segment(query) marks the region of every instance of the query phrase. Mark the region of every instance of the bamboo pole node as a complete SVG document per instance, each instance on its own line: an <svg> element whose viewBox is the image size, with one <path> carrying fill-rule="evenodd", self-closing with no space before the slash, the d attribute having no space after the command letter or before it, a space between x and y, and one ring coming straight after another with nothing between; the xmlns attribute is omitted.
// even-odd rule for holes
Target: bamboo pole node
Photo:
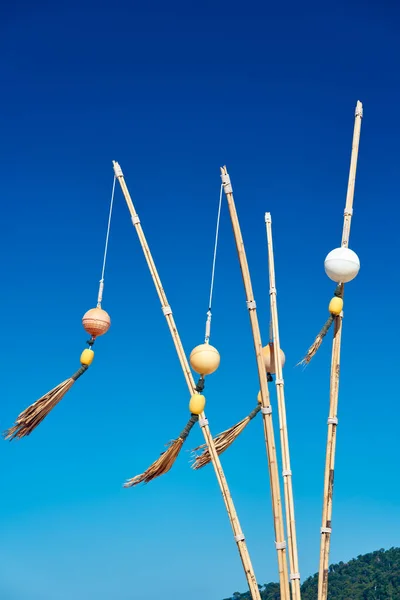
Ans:
<svg viewBox="0 0 400 600"><path fill-rule="evenodd" d="M172 314L172 310L170 306L169 305L167 306L163 306L162 309L164 316L167 316Z"/></svg>
<svg viewBox="0 0 400 600"><path fill-rule="evenodd" d="M352 216L353 214L353 208L345 208L344 212L344 216Z"/></svg>
<svg viewBox="0 0 400 600"><path fill-rule="evenodd" d="M277 295L277 291L275 287L271 287L269 291L269 294L272 295Z"/></svg>
<svg viewBox="0 0 400 600"><path fill-rule="evenodd" d="M301 573L292 573L294 574L290 574L290 579L291 581L295 580L299 580L301 579L300 574Z"/></svg>
<svg viewBox="0 0 400 600"><path fill-rule="evenodd" d="M336 425L338 425L338 418L336 417L329 417L327 421L327 424Z"/></svg>
<svg viewBox="0 0 400 600"><path fill-rule="evenodd" d="M292 471L289 469L287 469L282 471L282 475L283 477L287 477L292 476Z"/></svg>
<svg viewBox="0 0 400 600"><path fill-rule="evenodd" d="M267 415L272 413L272 407L271 405L266 407L261 407L261 412L263 415Z"/></svg>
<svg viewBox="0 0 400 600"><path fill-rule="evenodd" d="M275 380L275 384L278 385L284 385L284 379L282 378L276 378Z"/></svg>
<svg viewBox="0 0 400 600"><path fill-rule="evenodd" d="M246 303L248 310L255 310L256 308L256 303L253 299L252 301L247 301Z"/></svg>
<svg viewBox="0 0 400 600"><path fill-rule="evenodd" d="M320 532L322 534L331 534L332 532L332 528L326 527L321 527Z"/></svg>
<svg viewBox="0 0 400 600"><path fill-rule="evenodd" d="M282 550L286 549L287 546L286 541L280 542L276 542L275 540L275 544L276 550Z"/></svg>
<svg viewBox="0 0 400 600"><path fill-rule="evenodd" d="M236 542L240 542L245 540L245 537L243 533L237 535L235 535L234 538Z"/></svg>
<svg viewBox="0 0 400 600"><path fill-rule="evenodd" d="M204 427L208 425L209 423L207 418L201 418L200 417L199 422L200 427Z"/></svg>
<svg viewBox="0 0 400 600"><path fill-rule="evenodd" d="M132 216L132 222L135 226L136 225L140 223L140 219L138 215L136 214Z"/></svg>

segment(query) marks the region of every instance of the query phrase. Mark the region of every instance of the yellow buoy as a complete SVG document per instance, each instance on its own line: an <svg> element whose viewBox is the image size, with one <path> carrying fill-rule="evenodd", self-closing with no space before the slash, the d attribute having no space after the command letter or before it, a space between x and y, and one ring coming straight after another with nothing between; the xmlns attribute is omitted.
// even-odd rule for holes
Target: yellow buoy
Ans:
<svg viewBox="0 0 400 600"><path fill-rule="evenodd" d="M264 362L266 372L273 374L275 373L275 366L274 347L272 343L271 343L264 347L262 351ZM281 348L280 352L282 368L284 366L286 358L284 353Z"/></svg>
<svg viewBox="0 0 400 600"><path fill-rule="evenodd" d="M87 366L91 365L92 362L94 358L94 351L88 348L83 350L80 357L80 361L82 365L86 365Z"/></svg>
<svg viewBox="0 0 400 600"><path fill-rule="evenodd" d="M206 402L205 396L200 394L195 394L191 397L189 405L189 410L191 414L200 415L204 410Z"/></svg>
<svg viewBox="0 0 400 600"><path fill-rule="evenodd" d="M343 299L339 297L335 296L331 300L329 304L329 311L332 315L337 316L342 312L343 306Z"/></svg>
<svg viewBox="0 0 400 600"><path fill-rule="evenodd" d="M210 375L218 369L220 362L220 355L216 348L208 344L201 344L193 349L190 355L190 364L195 372L201 375Z"/></svg>

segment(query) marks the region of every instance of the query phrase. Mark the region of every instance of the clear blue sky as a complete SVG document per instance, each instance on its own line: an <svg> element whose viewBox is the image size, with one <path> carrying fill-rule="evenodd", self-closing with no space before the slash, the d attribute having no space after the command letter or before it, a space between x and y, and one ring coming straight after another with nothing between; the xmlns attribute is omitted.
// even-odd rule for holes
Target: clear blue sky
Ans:
<svg viewBox="0 0 400 600"><path fill-rule="evenodd" d="M282 344L287 356L285 375L302 578L317 570L328 399L330 339L306 371L294 368L324 321L333 286L323 272L323 258L340 240L356 99L365 103L351 243L363 263L360 274L346 292L331 562L399 543L398 363L399 149L399 10L394 3L317 3L215 2L76 3L16 3L3 6L0 29L2 95L0 102L2 330L0 426L5 430L23 408L75 371L87 337L81 326L81 315L96 302L114 158L121 162L188 352L202 341L219 186L219 165L228 164L248 254L264 340L268 335L268 287L263 212L272 211ZM221 599L247 587L212 468L197 473L188 469L189 450L202 441L196 428L174 468L167 476L141 489L122 490L123 480L142 471L186 423L188 395L160 307L125 206L118 189L103 304L114 321L108 335L97 342L95 364L28 440L1 444L0 530L1 600L187 600ZM214 434L240 419L254 406L258 385L244 293L227 212L224 204L215 293L213 339L222 356L221 368L207 383L207 411ZM260 583L277 579L266 462L261 423L258 419L222 459Z"/></svg>

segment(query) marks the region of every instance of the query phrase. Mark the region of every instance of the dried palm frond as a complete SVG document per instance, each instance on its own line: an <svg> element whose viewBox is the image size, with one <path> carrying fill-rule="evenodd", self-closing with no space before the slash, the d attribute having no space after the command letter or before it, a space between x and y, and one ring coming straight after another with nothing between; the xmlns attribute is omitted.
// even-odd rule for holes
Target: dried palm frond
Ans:
<svg viewBox="0 0 400 600"><path fill-rule="evenodd" d="M260 404L246 417L238 423L230 428L220 433L214 440L216 450L218 455L222 454L235 440L239 436L249 423L261 410L261 406ZM211 457L207 445L203 444L192 451L194 457L194 461L192 465L193 469L197 470L205 466L211 462ZM195 455L198 450L203 450L201 454Z"/></svg>
<svg viewBox="0 0 400 600"><path fill-rule="evenodd" d="M66 380L48 392L18 415L14 425L3 433L4 438L11 441L16 438L21 438L29 435L37 427L64 396L73 385L78 378L87 370L87 366L83 365L72 377Z"/></svg>
<svg viewBox="0 0 400 600"><path fill-rule="evenodd" d="M179 437L171 441L168 445L168 449L162 453L158 459L144 472L126 481L123 487L128 488L133 487L141 483L148 483L152 480L166 473L171 469L179 454L181 449L191 430L194 425L198 420L198 415L192 415Z"/></svg>

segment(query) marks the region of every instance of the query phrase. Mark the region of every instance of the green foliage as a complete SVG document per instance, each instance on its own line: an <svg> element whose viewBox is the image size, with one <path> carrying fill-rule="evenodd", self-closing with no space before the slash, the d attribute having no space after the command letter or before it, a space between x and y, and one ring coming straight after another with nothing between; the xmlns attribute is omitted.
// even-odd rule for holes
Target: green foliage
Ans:
<svg viewBox="0 0 400 600"><path fill-rule="evenodd" d="M382 549L356 558L346 563L342 562L329 566L329 577L328 600L400 600L400 548L392 548L386 551ZM304 581L302 585L302 600L315 600L318 595L318 573ZM280 600L279 587L278 583L271 583L259 586L262 600ZM242 594L237 592L225 600L251 600L249 592Z"/></svg>

